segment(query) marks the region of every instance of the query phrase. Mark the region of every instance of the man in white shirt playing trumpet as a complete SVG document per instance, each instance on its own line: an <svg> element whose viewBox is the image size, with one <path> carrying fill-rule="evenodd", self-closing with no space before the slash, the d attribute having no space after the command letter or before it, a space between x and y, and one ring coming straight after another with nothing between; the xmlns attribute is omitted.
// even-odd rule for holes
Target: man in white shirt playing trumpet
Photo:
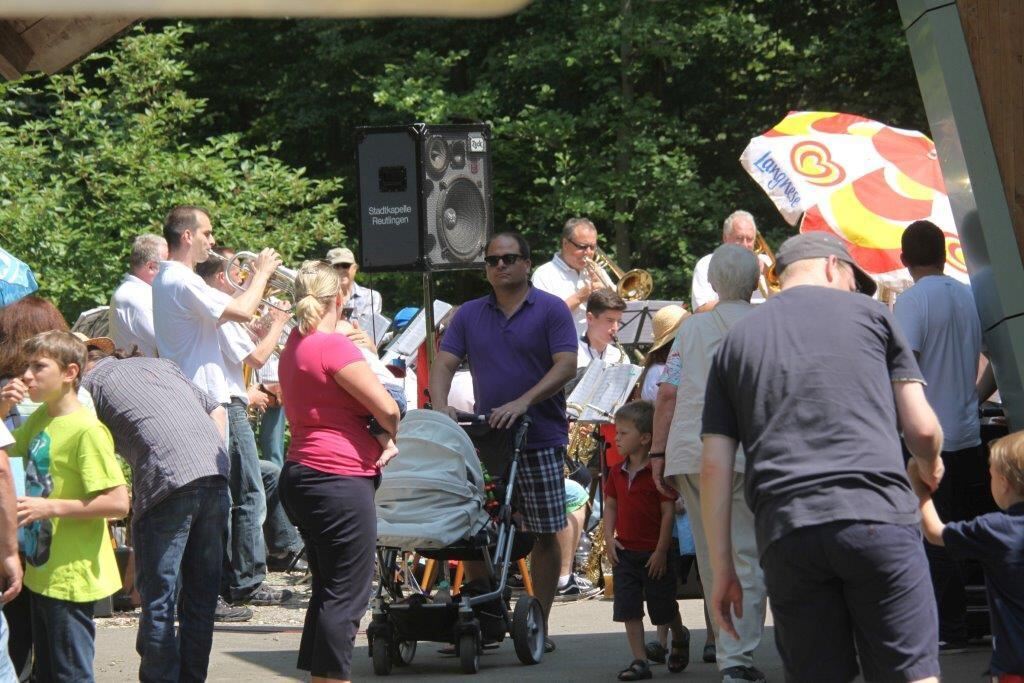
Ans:
<svg viewBox="0 0 1024 683"><path fill-rule="evenodd" d="M541 290L555 295L563 299L573 315L579 337L585 334L587 325L586 302L592 293L608 287L608 282L601 278L597 265L592 261L597 249L597 231L592 221L582 217L573 217L566 222L562 232L561 247L552 260L538 267L532 277L532 284Z"/></svg>

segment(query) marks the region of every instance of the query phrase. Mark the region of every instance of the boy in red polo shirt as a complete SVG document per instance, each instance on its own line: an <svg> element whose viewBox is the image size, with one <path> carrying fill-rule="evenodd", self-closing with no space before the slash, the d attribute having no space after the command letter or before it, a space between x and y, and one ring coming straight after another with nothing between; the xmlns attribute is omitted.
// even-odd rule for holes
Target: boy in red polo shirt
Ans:
<svg viewBox="0 0 1024 683"><path fill-rule="evenodd" d="M655 626L669 624L673 638L668 663L669 672L680 672L689 664L689 631L682 625L676 597L676 575L670 565L669 551L675 516L674 500L661 495L655 487L649 462L649 454L653 428L653 404L648 401L634 401L623 406L615 415L616 445L625 459L621 466L610 468L605 485L604 516L606 552L613 565L614 592L613 621L624 622L634 661L618 674L618 679L626 681L652 679L644 642L643 604L646 599L650 620Z"/></svg>

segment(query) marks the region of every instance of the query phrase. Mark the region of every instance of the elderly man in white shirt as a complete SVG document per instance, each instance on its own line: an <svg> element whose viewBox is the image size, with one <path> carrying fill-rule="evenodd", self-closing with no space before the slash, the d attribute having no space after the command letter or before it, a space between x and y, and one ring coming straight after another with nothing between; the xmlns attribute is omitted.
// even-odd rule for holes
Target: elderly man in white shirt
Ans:
<svg viewBox="0 0 1024 683"><path fill-rule="evenodd" d="M154 234L144 234L136 237L133 243L129 261L130 272L126 274L111 298L108 314L110 335L117 348L129 351L134 347L144 356L154 357L158 354L153 322L152 283L158 273L160 262L168 259L167 241L161 236Z"/></svg>
<svg viewBox="0 0 1024 683"><path fill-rule="evenodd" d="M532 277L532 284L539 289L562 298L572 313L577 326L577 335L582 336L586 331L586 303L590 294L606 287L593 268L587 268L587 259L592 259L597 247L597 232L595 226L588 218L569 218L563 229L560 251L554 255L553 259L537 268Z"/></svg>
<svg viewBox="0 0 1024 683"><path fill-rule="evenodd" d="M759 269L757 261L750 251L738 245L724 244L713 252L707 275L722 299L713 310L692 315L682 322L670 352L657 394L651 452L652 474L659 489L665 489L663 475L671 478L673 487L681 493L690 518L697 554L698 567L706 590L710 593L713 573L701 511L700 478L702 446L701 436L705 391L713 358L729 330L755 308L748 300L758 281ZM757 552L753 515L744 498L744 461L740 451L734 468L731 505L732 540L735 563L743 589L743 616L733 619L740 639L716 628L716 656L723 683L764 680L764 675L753 666L753 653L762 638L766 609L766 590Z"/></svg>
<svg viewBox="0 0 1024 683"><path fill-rule="evenodd" d="M344 308L352 308L352 313L347 320L357 324L358 328L373 333L373 314L380 314L382 309L382 297L378 291L359 285L355 280L359 267L351 248L339 247L328 251L326 259L339 275L341 291L345 294L345 303Z"/></svg>
<svg viewBox="0 0 1024 683"><path fill-rule="evenodd" d="M722 244L736 244L752 251L755 247L758 231L753 217L748 211L738 210L730 214L723 223ZM700 259L695 266L691 289L691 303L693 312L700 312L711 309L720 298L709 280L708 272L712 254L708 254ZM765 302L763 275L759 275L758 286L750 297L750 303L759 304ZM760 269L763 273L765 267L771 264L765 254L760 260Z"/></svg>

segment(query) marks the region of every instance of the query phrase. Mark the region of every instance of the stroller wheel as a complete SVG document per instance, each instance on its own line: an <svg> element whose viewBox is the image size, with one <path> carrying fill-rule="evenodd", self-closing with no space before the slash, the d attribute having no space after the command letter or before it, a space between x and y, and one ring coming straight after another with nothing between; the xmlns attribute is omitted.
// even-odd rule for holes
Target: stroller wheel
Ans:
<svg viewBox="0 0 1024 683"><path fill-rule="evenodd" d="M480 658L479 637L477 634L469 633L465 633L460 636L458 644L458 649L462 671L467 674L476 674L479 670Z"/></svg>
<svg viewBox="0 0 1024 683"><path fill-rule="evenodd" d="M395 647L389 638L378 636L372 641L371 652L374 675L387 676L392 672L393 662L391 650Z"/></svg>
<svg viewBox="0 0 1024 683"><path fill-rule="evenodd" d="M395 666L402 667L407 666L411 664L415 656L417 648L417 641L413 640L409 641L404 640L399 642L390 648L392 659Z"/></svg>
<svg viewBox="0 0 1024 683"><path fill-rule="evenodd" d="M517 656L523 664L532 665L539 663L543 657L545 633L542 608L538 600L530 595L523 595L517 600L513 615L512 626L512 639Z"/></svg>

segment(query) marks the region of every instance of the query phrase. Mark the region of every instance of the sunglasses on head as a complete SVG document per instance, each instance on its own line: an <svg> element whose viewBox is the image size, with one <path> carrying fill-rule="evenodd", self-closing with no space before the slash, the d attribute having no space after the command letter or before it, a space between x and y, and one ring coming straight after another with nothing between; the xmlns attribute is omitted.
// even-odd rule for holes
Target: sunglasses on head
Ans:
<svg viewBox="0 0 1024 683"><path fill-rule="evenodd" d="M491 267L496 267L501 262L508 266L515 264L519 260L524 258L521 254L513 253L487 256L483 259L487 265Z"/></svg>

